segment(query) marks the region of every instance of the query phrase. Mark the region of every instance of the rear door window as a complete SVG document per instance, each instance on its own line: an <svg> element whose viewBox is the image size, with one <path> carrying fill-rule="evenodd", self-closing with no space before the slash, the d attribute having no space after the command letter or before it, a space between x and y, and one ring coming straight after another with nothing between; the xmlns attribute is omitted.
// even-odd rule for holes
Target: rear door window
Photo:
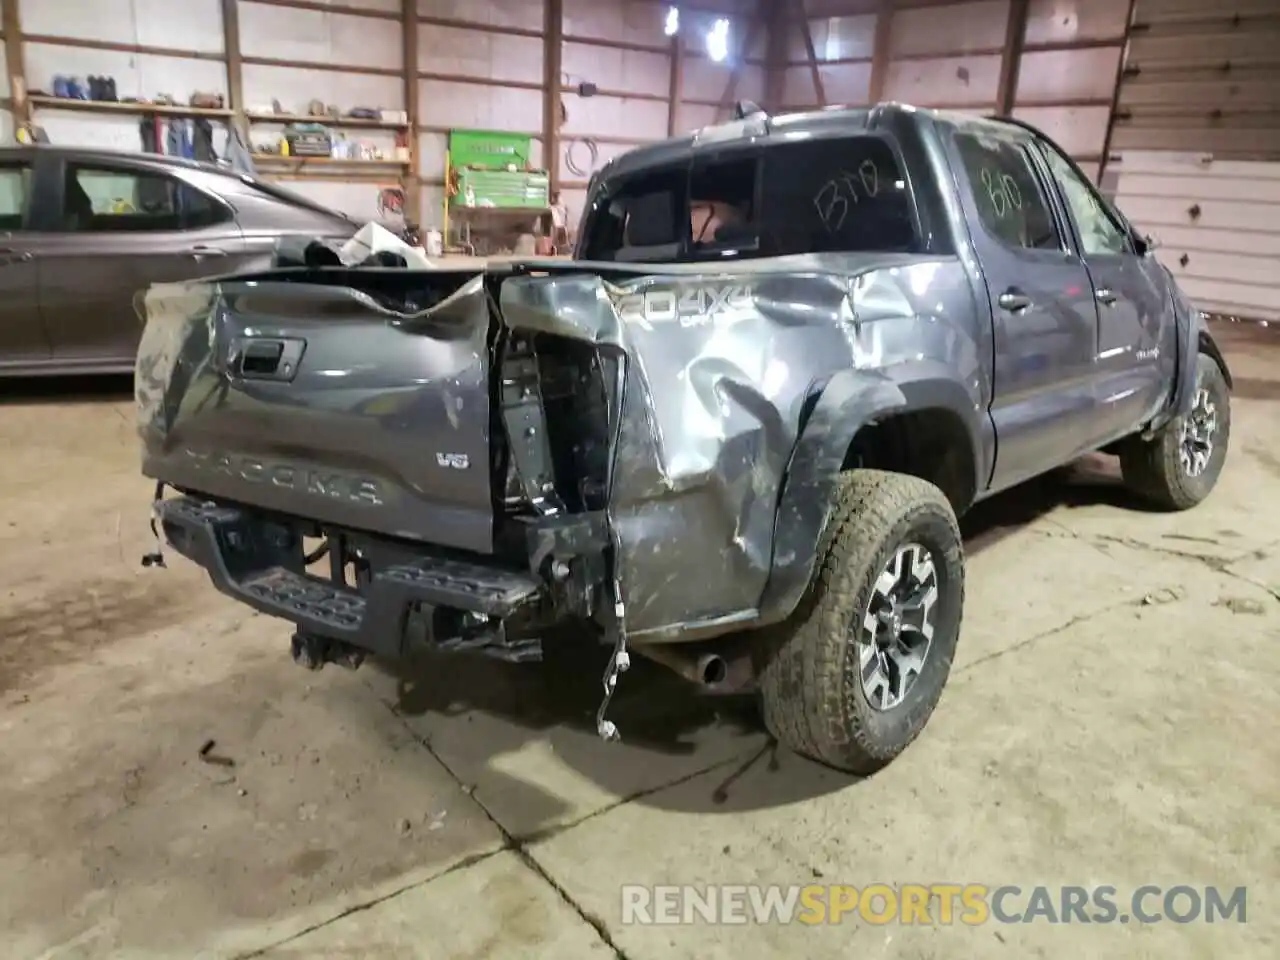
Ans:
<svg viewBox="0 0 1280 960"><path fill-rule="evenodd" d="M178 178L148 171L103 165L69 164L66 169L63 212L63 229L73 232L144 232L177 231L212 226L232 219L232 212L220 201L196 189Z"/></svg>
<svg viewBox="0 0 1280 960"><path fill-rule="evenodd" d="M1049 201L1036 173L1028 147L1020 141L991 133L963 130L956 132L956 143L982 226L991 235L1012 249L1057 250L1063 247Z"/></svg>

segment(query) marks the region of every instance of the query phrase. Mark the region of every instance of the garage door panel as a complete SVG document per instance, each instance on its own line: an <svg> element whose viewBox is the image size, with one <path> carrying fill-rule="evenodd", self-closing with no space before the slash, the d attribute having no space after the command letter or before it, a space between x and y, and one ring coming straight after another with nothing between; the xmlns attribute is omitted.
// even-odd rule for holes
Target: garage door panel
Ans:
<svg viewBox="0 0 1280 960"><path fill-rule="evenodd" d="M1232 230L1209 229L1145 222L1129 217L1139 232L1154 235L1160 244L1159 257L1164 260L1170 257L1176 258L1183 253L1193 256L1199 253L1234 254L1274 258L1280 257L1280 233L1273 234ZM1128 215L1130 205L1122 199L1118 203L1120 210ZM1273 263L1273 271L1280 271L1280 264Z"/></svg>
<svg viewBox="0 0 1280 960"><path fill-rule="evenodd" d="M1216 280L1194 276L1182 276L1178 282L1183 291L1199 309L1209 310L1211 305L1228 306L1231 311L1245 316L1272 318L1280 315L1280 288L1260 285L1247 285L1236 282Z"/></svg>
<svg viewBox="0 0 1280 960"><path fill-rule="evenodd" d="M1212 229L1250 230L1263 233L1274 232L1280 215L1280 208L1273 205L1223 201L1175 201L1161 197L1127 196L1123 179L1117 192L1118 202L1132 220L1157 225L1190 226ZM1193 217L1190 209L1198 205L1200 217Z"/></svg>
<svg viewBox="0 0 1280 960"><path fill-rule="evenodd" d="M1228 4L1209 5L1203 0L1141 0L1137 22L1144 23L1170 24L1203 22L1217 14L1220 19L1225 20L1233 16L1267 15L1276 13L1274 0L1233 0Z"/></svg>
<svg viewBox="0 0 1280 960"><path fill-rule="evenodd" d="M1280 321L1280 311L1271 310L1250 305L1202 298L1194 301L1196 308L1210 314L1220 315L1270 322Z"/></svg>
<svg viewBox="0 0 1280 960"><path fill-rule="evenodd" d="M1280 258L1239 253L1229 254L1172 249L1166 244L1159 252L1159 258L1179 280L1190 277L1266 288L1280 269Z"/></svg>
<svg viewBox="0 0 1280 960"><path fill-rule="evenodd" d="M1192 31L1184 34L1150 36L1138 33L1131 38L1128 62L1144 69L1151 69L1164 64L1184 67L1201 63L1220 63L1230 60L1234 68L1247 64L1266 65L1273 62L1274 38L1269 32L1261 31L1207 33L1202 31Z"/></svg>
<svg viewBox="0 0 1280 960"><path fill-rule="evenodd" d="M1118 158L1107 165L1107 177L1114 177L1116 202L1140 229L1155 235L1161 243L1158 256L1200 308L1256 318L1280 318L1280 54L1280 2L1273 0L1137 0L1109 149Z"/></svg>
<svg viewBox="0 0 1280 960"><path fill-rule="evenodd" d="M1212 176L1225 178L1236 177L1245 177L1253 179L1280 179L1280 164L1214 159L1211 154L1188 152L1184 153L1155 151L1131 150L1111 160L1110 169L1125 176L1139 173Z"/></svg>
<svg viewBox="0 0 1280 960"><path fill-rule="evenodd" d="M1120 106L1137 108L1161 106L1184 111L1190 105L1201 105L1211 108L1280 108L1280 86L1273 77L1259 76L1250 79L1237 76L1225 80L1221 75L1196 77L1183 74L1179 78L1139 77L1124 86Z"/></svg>
<svg viewBox="0 0 1280 960"><path fill-rule="evenodd" d="M1230 177L1218 175L1135 174L1125 171L1124 181L1118 196L1165 197L1189 203L1207 200L1217 200L1259 203L1280 204L1280 179L1267 178ZM1274 212L1280 217L1280 207Z"/></svg>
<svg viewBox="0 0 1280 960"><path fill-rule="evenodd" d="M1280 129L1252 128L1239 128L1211 129L1205 120L1198 125L1189 119L1180 124L1175 119L1166 118L1163 123L1140 124L1117 119L1113 131L1112 150L1123 151L1130 149L1157 149L1183 152L1207 149L1206 144L1212 143L1212 152L1241 156L1280 156Z"/></svg>

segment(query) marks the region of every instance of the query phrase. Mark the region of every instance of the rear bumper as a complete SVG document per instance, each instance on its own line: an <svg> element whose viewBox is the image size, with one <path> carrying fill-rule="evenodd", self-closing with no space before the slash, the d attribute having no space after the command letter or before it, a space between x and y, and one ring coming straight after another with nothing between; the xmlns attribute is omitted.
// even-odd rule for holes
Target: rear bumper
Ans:
<svg viewBox="0 0 1280 960"><path fill-rule="evenodd" d="M543 622L590 614L596 598L586 579L598 564L584 563L597 543L580 525L575 531L529 529L530 570L519 570L415 551L403 545L361 543L361 555L377 558L353 586L309 573L303 568L302 531L307 523L189 497L157 501L158 520L167 544L175 551L206 570L217 590L261 612L293 622L301 633L333 641L385 658L403 655L408 617L415 614L429 624L438 622L437 610L454 616L444 622L472 623L473 633L493 631L502 636L509 621ZM443 647L467 640L462 635L428 637ZM569 573L559 578L534 572L545 568ZM336 570L345 571L345 557Z"/></svg>

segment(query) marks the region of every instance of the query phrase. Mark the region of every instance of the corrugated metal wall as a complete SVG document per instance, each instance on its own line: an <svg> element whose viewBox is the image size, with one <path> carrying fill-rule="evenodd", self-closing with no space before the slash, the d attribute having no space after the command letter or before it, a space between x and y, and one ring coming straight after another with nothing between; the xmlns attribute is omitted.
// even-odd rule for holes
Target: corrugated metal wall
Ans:
<svg viewBox="0 0 1280 960"><path fill-rule="evenodd" d="M694 4L680 3L680 36L669 37L664 29L670 5L660 0L562 0L550 9L547 0L416 0L420 17L418 66L420 71L419 118L423 224L439 225L442 200L445 146L449 129L457 127L497 129L531 134L535 139L534 160L550 168L573 220L580 214L590 174L616 155L646 143L728 118L734 98L763 99L765 72L765 32L760 0L699 0ZM558 95L563 118L552 151L545 150L543 104L547 55L557 38L546 33L548 9L562 13L559 28ZM723 63L712 62L700 40L712 23L722 18L729 22L729 55ZM582 82L597 88L591 96L579 95Z"/></svg>
<svg viewBox="0 0 1280 960"><path fill-rule="evenodd" d="M1211 152L1220 159L1280 159L1280 0L1138 0L1120 89L1112 146L1114 150L1163 150Z"/></svg>
<svg viewBox="0 0 1280 960"><path fill-rule="evenodd" d="M1280 320L1280 0L1137 0L1118 98L1106 178L1122 209L1140 226L1161 240L1160 258L1177 274L1183 287L1202 309L1249 318Z"/></svg>
<svg viewBox="0 0 1280 960"><path fill-rule="evenodd" d="M781 108L801 109L834 103L859 104L889 99L981 115L1006 112L1039 126L1071 153L1089 174L1096 177L1102 155L1125 35L1129 0L806 0L805 4L787 3L792 13L778 100Z"/></svg>

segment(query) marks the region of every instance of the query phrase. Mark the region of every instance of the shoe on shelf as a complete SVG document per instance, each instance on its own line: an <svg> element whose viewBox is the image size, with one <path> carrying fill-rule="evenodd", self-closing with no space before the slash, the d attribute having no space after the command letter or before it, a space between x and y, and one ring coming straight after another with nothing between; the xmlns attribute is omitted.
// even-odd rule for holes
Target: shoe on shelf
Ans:
<svg viewBox="0 0 1280 960"><path fill-rule="evenodd" d="M74 99L84 100L88 99L88 95L85 83L78 78L69 78L68 82L69 96Z"/></svg>
<svg viewBox="0 0 1280 960"><path fill-rule="evenodd" d="M116 78L112 77L102 77L104 99L110 102L119 102Z"/></svg>
<svg viewBox="0 0 1280 960"><path fill-rule="evenodd" d="M72 98L70 79L63 75L54 75L52 84L53 88L53 96L61 98Z"/></svg>

